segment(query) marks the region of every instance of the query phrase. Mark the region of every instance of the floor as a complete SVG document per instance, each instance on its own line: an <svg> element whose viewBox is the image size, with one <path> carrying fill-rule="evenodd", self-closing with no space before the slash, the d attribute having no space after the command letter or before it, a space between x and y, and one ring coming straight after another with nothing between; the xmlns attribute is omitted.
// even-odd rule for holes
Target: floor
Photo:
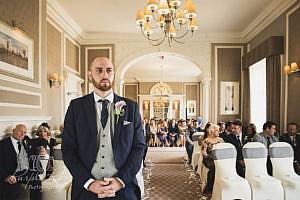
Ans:
<svg viewBox="0 0 300 200"><path fill-rule="evenodd" d="M199 181L193 170L191 168L184 160L185 156L185 149L180 147L176 148L162 148L158 147L156 148L150 148L146 160L146 166L144 170L145 193L144 200L199 200L201 196L199 184Z"/></svg>

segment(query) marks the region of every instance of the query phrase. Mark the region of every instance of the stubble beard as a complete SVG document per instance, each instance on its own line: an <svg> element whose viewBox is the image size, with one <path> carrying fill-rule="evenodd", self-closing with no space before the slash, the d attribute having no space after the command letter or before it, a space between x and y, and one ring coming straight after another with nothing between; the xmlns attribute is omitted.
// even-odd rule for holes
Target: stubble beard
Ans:
<svg viewBox="0 0 300 200"><path fill-rule="evenodd" d="M99 82L97 82L92 76L91 80L92 78L92 82L93 86L101 91L105 92L110 90L112 89L113 81L112 83L107 79L103 79ZM100 82L104 80L108 81L106 83L102 83Z"/></svg>

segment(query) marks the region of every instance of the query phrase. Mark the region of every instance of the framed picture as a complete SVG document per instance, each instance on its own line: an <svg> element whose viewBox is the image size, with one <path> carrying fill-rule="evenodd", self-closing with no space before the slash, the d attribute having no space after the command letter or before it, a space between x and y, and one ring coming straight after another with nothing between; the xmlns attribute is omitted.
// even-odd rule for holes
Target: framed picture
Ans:
<svg viewBox="0 0 300 200"><path fill-rule="evenodd" d="M29 38L23 33L18 31L14 31L13 29L6 25L0 23L0 69L7 72L25 77L32 79L34 78L33 63L33 40Z"/></svg>
<svg viewBox="0 0 300 200"><path fill-rule="evenodd" d="M234 115L239 114L239 82L221 82L220 85L220 114L223 115Z"/></svg>
<svg viewBox="0 0 300 200"><path fill-rule="evenodd" d="M196 100L187 100L187 116L196 116Z"/></svg>

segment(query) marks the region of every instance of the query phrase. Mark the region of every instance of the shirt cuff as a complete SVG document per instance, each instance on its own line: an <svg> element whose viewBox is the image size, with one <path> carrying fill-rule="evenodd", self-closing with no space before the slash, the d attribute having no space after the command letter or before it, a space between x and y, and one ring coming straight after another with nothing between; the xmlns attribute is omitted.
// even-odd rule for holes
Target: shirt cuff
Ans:
<svg viewBox="0 0 300 200"><path fill-rule="evenodd" d="M96 180L93 179L91 178L87 181L86 182L84 185L84 187L87 191L89 186L89 185Z"/></svg>
<svg viewBox="0 0 300 200"><path fill-rule="evenodd" d="M125 184L124 183L120 178L116 177L117 180L121 182L122 186L122 188L125 188Z"/></svg>

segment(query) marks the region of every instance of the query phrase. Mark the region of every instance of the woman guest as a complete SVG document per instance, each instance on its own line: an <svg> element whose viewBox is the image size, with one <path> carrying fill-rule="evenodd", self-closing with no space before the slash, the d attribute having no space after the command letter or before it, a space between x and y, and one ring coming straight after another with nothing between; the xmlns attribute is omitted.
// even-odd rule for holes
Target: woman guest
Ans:
<svg viewBox="0 0 300 200"><path fill-rule="evenodd" d="M202 147L201 150L203 157L203 165L209 169L207 176L207 184L203 192L205 196L210 196L212 192L214 183L215 173L215 167L212 155L212 150L214 146L216 144L224 142L224 140L220 137L219 136L219 126L215 124L211 123L207 130L207 138L204 139L202 143Z"/></svg>
<svg viewBox="0 0 300 200"><path fill-rule="evenodd" d="M153 147L155 145L157 145L157 135L158 129L154 119L151 119L150 122L149 126L146 129L146 134L148 138L148 146Z"/></svg>
<svg viewBox="0 0 300 200"><path fill-rule="evenodd" d="M47 165L46 178L49 178L53 171L53 161L54 151L53 147L58 144L57 143L55 139L51 137L51 134L49 125L47 123L43 123L38 127L36 135L39 137L37 138L32 140L31 144L33 152L33 154L38 154L38 152L45 150L50 152L50 157L49 161Z"/></svg>
<svg viewBox="0 0 300 200"><path fill-rule="evenodd" d="M158 131L158 135L160 142L160 146L169 146L169 144L167 140L168 130L167 121L163 121L163 119L160 123Z"/></svg>
<svg viewBox="0 0 300 200"><path fill-rule="evenodd" d="M256 133L256 126L252 123L250 123L247 127L246 132L247 130L247 133L245 137L245 143L249 142L253 142L254 140L253 138Z"/></svg>

